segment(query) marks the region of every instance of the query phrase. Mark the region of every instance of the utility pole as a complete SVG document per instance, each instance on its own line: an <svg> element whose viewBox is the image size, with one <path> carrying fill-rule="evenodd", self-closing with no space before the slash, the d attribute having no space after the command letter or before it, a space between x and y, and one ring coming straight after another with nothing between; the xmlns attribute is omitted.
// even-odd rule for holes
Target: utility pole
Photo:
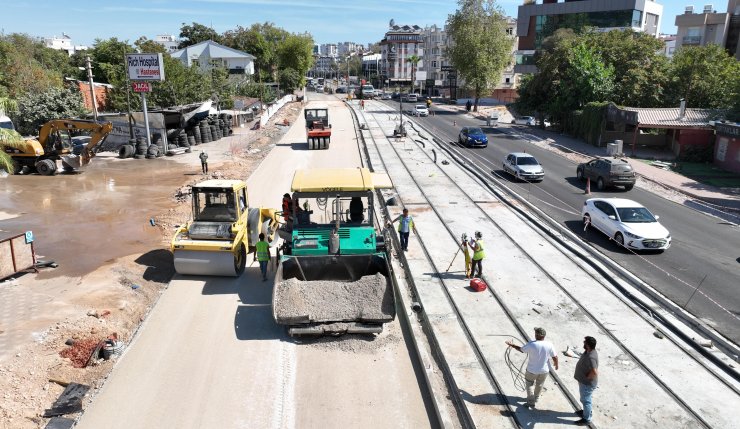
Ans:
<svg viewBox="0 0 740 429"><path fill-rule="evenodd" d="M97 123L98 118L98 114L97 110L95 94L93 83L93 78L90 55L86 55L86 67L88 76L88 80L90 88L91 101L94 119Z"/></svg>

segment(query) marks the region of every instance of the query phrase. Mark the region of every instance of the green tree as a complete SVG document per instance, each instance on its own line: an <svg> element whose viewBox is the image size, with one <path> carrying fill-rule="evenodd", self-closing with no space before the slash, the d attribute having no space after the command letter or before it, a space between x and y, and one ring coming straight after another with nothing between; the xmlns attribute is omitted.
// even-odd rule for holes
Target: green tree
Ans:
<svg viewBox="0 0 740 429"><path fill-rule="evenodd" d="M18 101L18 115L15 122L16 127L21 134L28 135L34 135L38 133L40 127L49 120L63 118L74 118L79 117L85 113L82 95L76 88L59 88L53 87L39 93L29 93L22 97Z"/></svg>
<svg viewBox="0 0 740 429"><path fill-rule="evenodd" d="M182 23L179 36L181 41L178 46L180 49L200 43L204 41L211 40L217 43L221 42L222 38L216 31L211 28L201 24L194 22L190 25Z"/></svg>
<svg viewBox="0 0 740 429"><path fill-rule="evenodd" d="M233 30L225 32L223 39L224 45L243 51L255 56L255 71L258 81L266 82L275 80L279 64L278 54L280 44L289 36L288 32L274 25L273 23L266 22L253 24L248 28L244 28L240 26Z"/></svg>
<svg viewBox="0 0 740 429"><path fill-rule="evenodd" d="M558 97L554 107L559 111L572 111L582 108L586 103L609 100L614 88L614 69L605 65L595 49L582 42L568 50L568 61L565 69L564 78L559 83Z"/></svg>
<svg viewBox="0 0 740 429"><path fill-rule="evenodd" d="M281 71L281 88L283 85L283 75L287 70L291 70L297 74L299 78L297 82L285 87L292 90L305 85L304 78L313 63L313 47L314 43L312 37L308 34L289 34L278 46L278 60Z"/></svg>
<svg viewBox="0 0 740 429"><path fill-rule="evenodd" d="M296 89L301 87L304 78L303 74L300 73L294 69L290 68L282 68L279 73L279 79L280 89L285 93L291 93Z"/></svg>
<svg viewBox="0 0 740 429"><path fill-rule="evenodd" d="M605 65L614 69L614 86L613 101L617 104L634 107L658 107L662 105L663 93L667 79L668 62L666 57L660 53L664 42L648 34L627 29L604 32L588 31L582 35L582 40L589 46L594 48Z"/></svg>
<svg viewBox="0 0 740 429"><path fill-rule="evenodd" d="M686 100L687 107L704 108L720 108L725 109L737 104L740 97L738 92L740 76L740 63L726 52L721 46L712 44L704 46L685 46L678 49L671 60L669 72L669 82L666 91L665 104L677 106L682 98Z"/></svg>
<svg viewBox="0 0 740 429"><path fill-rule="evenodd" d="M475 96L475 111L477 111L479 98L483 95L489 93L500 80L502 72L510 63L513 44L513 38L506 34L506 16L494 0L458 0L459 9L447 19L448 33L453 42L444 52L464 82L467 88L472 89Z"/></svg>
<svg viewBox="0 0 740 429"><path fill-rule="evenodd" d="M62 87L63 77L73 70L66 52L54 50L44 46L42 40L23 34L14 33L9 35L0 35L0 95L15 99L29 92L40 92L52 87Z"/></svg>

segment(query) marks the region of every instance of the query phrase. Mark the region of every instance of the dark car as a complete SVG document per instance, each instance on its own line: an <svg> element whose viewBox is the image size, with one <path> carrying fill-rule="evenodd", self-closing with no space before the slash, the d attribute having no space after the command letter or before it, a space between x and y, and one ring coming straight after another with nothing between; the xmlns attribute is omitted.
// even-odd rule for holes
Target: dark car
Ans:
<svg viewBox="0 0 740 429"><path fill-rule="evenodd" d="M584 181L589 178L594 182L598 190L603 190L607 187L612 186L623 186L627 192L632 189L636 181L636 176L634 170L627 160L620 158L597 158L586 163L582 163L577 166L577 175L578 179Z"/></svg>
<svg viewBox="0 0 740 429"><path fill-rule="evenodd" d="M84 148L91 140L91 136L76 136L71 138L72 144L72 153L75 155L81 155Z"/></svg>
<svg viewBox="0 0 740 429"><path fill-rule="evenodd" d="M458 143L466 145L470 147L487 147L488 143L487 137L481 129L477 127L463 127L459 134Z"/></svg>

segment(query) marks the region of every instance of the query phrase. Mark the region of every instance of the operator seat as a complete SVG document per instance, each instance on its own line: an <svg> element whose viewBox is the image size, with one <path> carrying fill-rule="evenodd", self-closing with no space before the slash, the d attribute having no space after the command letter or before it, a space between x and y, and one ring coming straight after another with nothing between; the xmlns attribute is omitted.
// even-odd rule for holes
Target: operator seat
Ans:
<svg viewBox="0 0 740 429"><path fill-rule="evenodd" d="M364 206L362 201L360 197L352 197L349 207L349 212L350 222L355 222L360 223L364 221Z"/></svg>

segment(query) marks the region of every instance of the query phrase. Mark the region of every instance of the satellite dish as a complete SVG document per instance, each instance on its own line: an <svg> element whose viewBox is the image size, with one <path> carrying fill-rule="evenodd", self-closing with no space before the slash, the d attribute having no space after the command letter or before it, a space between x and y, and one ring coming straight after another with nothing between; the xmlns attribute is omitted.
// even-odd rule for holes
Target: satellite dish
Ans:
<svg viewBox="0 0 740 429"><path fill-rule="evenodd" d="M389 22L389 27L391 27L395 26L395 22L394 19L391 19Z"/></svg>

